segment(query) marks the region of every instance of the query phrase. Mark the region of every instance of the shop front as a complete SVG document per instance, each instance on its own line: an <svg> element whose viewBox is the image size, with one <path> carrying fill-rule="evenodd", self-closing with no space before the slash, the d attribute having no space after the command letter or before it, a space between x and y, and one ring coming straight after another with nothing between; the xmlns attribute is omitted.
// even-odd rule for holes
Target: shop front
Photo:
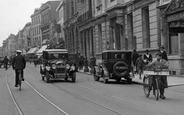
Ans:
<svg viewBox="0 0 184 115"><path fill-rule="evenodd" d="M162 27L164 32L163 39L163 44L166 48L169 56L168 55L169 61L169 65L171 72L171 74L176 75L183 75L184 73L184 1L182 0L173 0L167 7L163 16L163 22Z"/></svg>

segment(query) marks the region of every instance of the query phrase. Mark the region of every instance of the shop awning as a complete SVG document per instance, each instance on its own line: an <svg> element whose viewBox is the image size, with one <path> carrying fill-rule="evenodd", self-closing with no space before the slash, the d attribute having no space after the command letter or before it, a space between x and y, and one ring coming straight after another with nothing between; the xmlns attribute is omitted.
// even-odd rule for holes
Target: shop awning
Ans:
<svg viewBox="0 0 184 115"><path fill-rule="evenodd" d="M47 45L43 45L36 53L37 54L42 54L42 53L47 47Z"/></svg>
<svg viewBox="0 0 184 115"><path fill-rule="evenodd" d="M27 53L28 54L33 54L37 52L39 48L37 47L33 47L35 48L31 48Z"/></svg>

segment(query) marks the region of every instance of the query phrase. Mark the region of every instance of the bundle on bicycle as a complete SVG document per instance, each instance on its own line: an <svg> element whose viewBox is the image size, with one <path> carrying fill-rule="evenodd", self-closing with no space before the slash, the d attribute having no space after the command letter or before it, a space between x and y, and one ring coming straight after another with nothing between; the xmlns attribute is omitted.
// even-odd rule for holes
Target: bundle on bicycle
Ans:
<svg viewBox="0 0 184 115"><path fill-rule="evenodd" d="M149 64L144 67L144 71L143 72L144 76L143 81L143 86L144 92L146 97L149 97L151 90L153 90L153 94L155 97L157 101L159 99L159 97L163 99L165 99L164 92L166 87L167 88L168 88L167 79L167 75L169 75L168 62L166 60L162 59L160 54L158 54L160 53L156 54L157 60L152 63Z"/></svg>

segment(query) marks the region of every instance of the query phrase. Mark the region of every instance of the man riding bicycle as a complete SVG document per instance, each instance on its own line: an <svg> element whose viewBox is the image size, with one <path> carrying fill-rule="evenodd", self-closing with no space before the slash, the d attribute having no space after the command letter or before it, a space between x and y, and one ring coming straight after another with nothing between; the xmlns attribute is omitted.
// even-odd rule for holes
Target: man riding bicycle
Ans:
<svg viewBox="0 0 184 115"><path fill-rule="evenodd" d="M18 87L19 76L19 72L17 71L21 70L21 76L22 74L21 78L22 76L22 81L24 81L23 70L24 70L26 66L26 62L25 59L21 54L22 51L20 50L15 51L17 52L17 55L13 58L12 65L13 70L15 70L15 75L16 73L15 80L15 87Z"/></svg>
<svg viewBox="0 0 184 115"><path fill-rule="evenodd" d="M154 68L155 69L161 70L164 69L168 69L168 64L166 60L162 59L162 55L160 52L156 54L156 56L157 60L152 63L146 66L150 66ZM159 84L160 92L160 98L165 99L164 92L166 87L167 88L168 87L167 80L167 76L163 75L164 76L160 76ZM152 78L154 78L153 76ZM153 79L152 81L154 81Z"/></svg>

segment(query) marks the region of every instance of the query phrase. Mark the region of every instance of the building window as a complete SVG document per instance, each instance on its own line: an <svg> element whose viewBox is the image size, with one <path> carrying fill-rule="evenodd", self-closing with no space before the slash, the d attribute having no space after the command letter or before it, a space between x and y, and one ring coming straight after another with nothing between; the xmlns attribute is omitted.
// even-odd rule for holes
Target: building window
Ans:
<svg viewBox="0 0 184 115"><path fill-rule="evenodd" d="M142 27L143 41L143 48L150 48L150 26L149 13L149 9L150 8L146 7L142 9L142 25L143 23Z"/></svg>
<svg viewBox="0 0 184 115"><path fill-rule="evenodd" d="M178 40L179 36L179 34L175 32L170 32L169 37L169 52L171 55L174 54L172 55L177 54L179 53L179 49L178 51L179 48L178 46L179 46L178 42L179 38Z"/></svg>
<svg viewBox="0 0 184 115"><path fill-rule="evenodd" d="M101 53L102 51L102 27L100 23L98 26L98 40L99 46L98 44L99 48L98 46L99 50L98 49L99 52L97 53Z"/></svg>
<svg viewBox="0 0 184 115"><path fill-rule="evenodd" d="M131 13L127 15L127 27L128 31L127 29L128 33L128 37L130 40L130 42L132 46L132 48L136 48L136 41L135 40L137 39L134 39L133 34L133 17L132 13Z"/></svg>

